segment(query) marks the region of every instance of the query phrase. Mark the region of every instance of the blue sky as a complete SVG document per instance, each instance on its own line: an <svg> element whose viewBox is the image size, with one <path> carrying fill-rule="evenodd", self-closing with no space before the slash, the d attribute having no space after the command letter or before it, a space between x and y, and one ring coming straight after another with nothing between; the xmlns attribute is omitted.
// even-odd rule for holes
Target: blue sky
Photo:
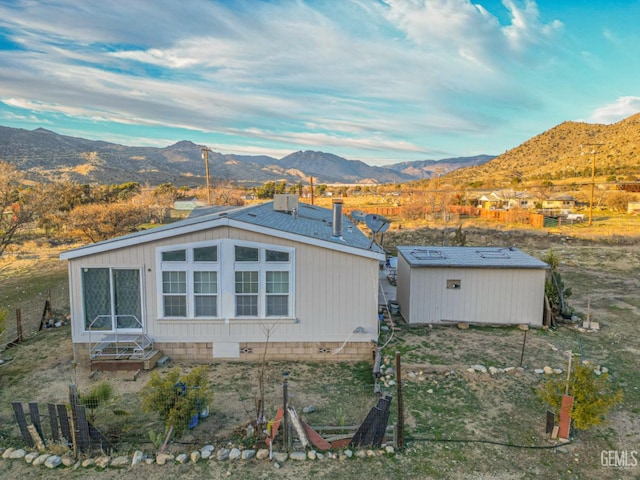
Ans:
<svg viewBox="0 0 640 480"><path fill-rule="evenodd" d="M200 0L0 1L0 125L30 129L42 127L64 134L131 145L165 146L187 139L224 153L281 156L300 150L319 150L378 166L403 161L501 153L564 121L611 124L640 111L640 0L540 1L390 0L237 1L217 2Z"/></svg>

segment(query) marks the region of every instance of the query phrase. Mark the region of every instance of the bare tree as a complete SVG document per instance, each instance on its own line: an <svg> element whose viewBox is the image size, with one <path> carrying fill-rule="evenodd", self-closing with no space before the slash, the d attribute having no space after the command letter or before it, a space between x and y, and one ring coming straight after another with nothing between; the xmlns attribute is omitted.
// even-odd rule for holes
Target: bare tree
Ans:
<svg viewBox="0 0 640 480"><path fill-rule="evenodd" d="M77 230L91 242L96 242L132 232L142 223L148 218L148 213L146 208L137 205L119 203L115 204L98 204L82 205L72 210L69 215L69 219L70 227Z"/></svg>
<svg viewBox="0 0 640 480"><path fill-rule="evenodd" d="M0 161L0 257L4 253L7 247L13 243L17 232L32 222L43 209L46 198L39 185L27 187L23 184L24 176L16 167L8 163Z"/></svg>

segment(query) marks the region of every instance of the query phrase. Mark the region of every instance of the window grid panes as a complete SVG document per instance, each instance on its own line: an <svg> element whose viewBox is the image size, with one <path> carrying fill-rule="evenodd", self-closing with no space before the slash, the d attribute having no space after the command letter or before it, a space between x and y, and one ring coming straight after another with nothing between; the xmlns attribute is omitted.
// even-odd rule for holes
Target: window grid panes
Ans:
<svg viewBox="0 0 640 480"><path fill-rule="evenodd" d="M159 290L161 297L159 306L165 318L194 318L203 319L245 317L289 317L293 315L292 302L293 250L281 247L271 248L259 245L236 243L231 240L218 240L215 244L202 243L187 247L183 246L159 252L160 281ZM233 301L226 303L224 299L233 294Z"/></svg>
<svg viewBox="0 0 640 480"><path fill-rule="evenodd" d="M258 316L258 291L259 285L258 280L259 276L259 272L255 271L240 271L235 273L236 308L236 316Z"/></svg>
<svg viewBox="0 0 640 480"><path fill-rule="evenodd" d="M213 317L217 316L217 293L218 289L217 282L217 271L196 271L194 274L194 295L195 317Z"/></svg>

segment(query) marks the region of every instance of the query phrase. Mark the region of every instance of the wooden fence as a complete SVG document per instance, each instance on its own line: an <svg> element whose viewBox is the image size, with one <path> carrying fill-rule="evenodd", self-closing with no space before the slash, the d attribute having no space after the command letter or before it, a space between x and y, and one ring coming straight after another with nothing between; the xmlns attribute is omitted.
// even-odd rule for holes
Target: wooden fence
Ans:
<svg viewBox="0 0 640 480"><path fill-rule="evenodd" d="M42 413L39 404L32 402L28 404L28 412L24 409L22 403L18 402L12 403L16 421L23 440L28 447L34 447L43 452L49 442L63 444L72 448L75 456L80 452L99 450L108 453L115 450L114 446L87 419L86 407L80 404L75 384L69 386L69 406L61 404L47 404L46 413Z"/></svg>

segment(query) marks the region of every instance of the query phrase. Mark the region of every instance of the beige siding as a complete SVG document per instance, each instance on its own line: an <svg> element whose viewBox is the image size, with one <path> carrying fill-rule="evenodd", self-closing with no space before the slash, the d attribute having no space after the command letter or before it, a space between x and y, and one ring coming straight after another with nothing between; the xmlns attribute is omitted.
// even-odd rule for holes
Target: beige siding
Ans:
<svg viewBox="0 0 640 480"><path fill-rule="evenodd" d="M410 322L412 307L410 292L412 270L405 259L402 255L398 255L396 299L400 306L400 312L405 321Z"/></svg>
<svg viewBox="0 0 640 480"><path fill-rule="evenodd" d="M268 333L270 342L332 342L340 344L344 342L368 343L378 335L377 306L377 288L378 260L363 257L228 227L188 234L179 237L106 252L70 260L70 271L73 338L76 343L89 342L88 334L83 332L81 274L81 268L98 266L140 268L143 279L143 306L147 333L155 342L264 342ZM212 240L226 238L295 248L295 311L298 323L284 322L276 326L268 321L264 323L244 321L166 320L158 320L156 247ZM365 334L353 334L356 327L364 327Z"/></svg>
<svg viewBox="0 0 640 480"><path fill-rule="evenodd" d="M523 269L445 268L415 268L411 270L409 287L404 291L403 296L410 290L409 299L403 301L411 304L404 314L409 323L425 323L458 322L500 324L519 324L542 325L545 270ZM447 289L447 280L460 280L461 284L459 289Z"/></svg>

